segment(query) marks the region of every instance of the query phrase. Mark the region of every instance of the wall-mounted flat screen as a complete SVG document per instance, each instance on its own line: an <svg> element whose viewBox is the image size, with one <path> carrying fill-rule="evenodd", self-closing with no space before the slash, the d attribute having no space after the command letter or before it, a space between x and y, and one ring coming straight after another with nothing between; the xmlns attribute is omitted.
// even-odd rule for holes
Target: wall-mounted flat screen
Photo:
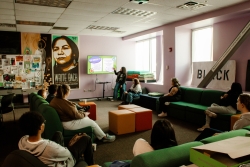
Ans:
<svg viewBox="0 0 250 167"><path fill-rule="evenodd" d="M117 58L116 56L108 55L88 55L87 58L87 74L112 74L113 72L113 68L116 68L117 64Z"/></svg>
<svg viewBox="0 0 250 167"><path fill-rule="evenodd" d="M4 31L0 31L0 54L21 54L21 33L19 32L12 32Z"/></svg>

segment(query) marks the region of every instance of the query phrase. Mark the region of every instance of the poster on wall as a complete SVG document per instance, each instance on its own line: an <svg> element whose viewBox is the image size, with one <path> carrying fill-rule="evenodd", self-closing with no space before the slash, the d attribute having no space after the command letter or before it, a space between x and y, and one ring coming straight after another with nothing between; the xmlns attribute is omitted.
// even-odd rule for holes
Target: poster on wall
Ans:
<svg viewBox="0 0 250 167"><path fill-rule="evenodd" d="M39 84L43 84L50 85L52 82L52 63L51 44L51 34L30 33L29 33L21 33L21 51L23 55L31 55L32 57L30 58L34 61L30 64L29 63L30 68L34 69L39 70L42 75L39 77L41 77L43 81L39 83ZM41 56L40 59L40 63L35 62L39 59L34 58L33 56L37 56L37 55ZM24 63L24 67L28 73L29 69L25 67L25 60ZM20 65L23 63L19 62L22 63L18 65ZM38 85L38 84L37 82L36 85Z"/></svg>
<svg viewBox="0 0 250 167"><path fill-rule="evenodd" d="M220 70L212 80L207 86L207 88L217 89L228 90L231 88L231 85L234 81L235 83L236 69L236 61L234 60L229 60ZM193 73L191 86L198 86L199 84L204 78L211 69L216 62L217 61L211 61L207 62L193 62Z"/></svg>
<svg viewBox="0 0 250 167"><path fill-rule="evenodd" d="M67 36L53 35L52 38L52 46L53 62L52 60L53 68L53 74L54 84L69 84L72 89L76 89L79 88L79 65L78 61L79 57L79 51L78 47L79 43L79 39L78 36Z"/></svg>

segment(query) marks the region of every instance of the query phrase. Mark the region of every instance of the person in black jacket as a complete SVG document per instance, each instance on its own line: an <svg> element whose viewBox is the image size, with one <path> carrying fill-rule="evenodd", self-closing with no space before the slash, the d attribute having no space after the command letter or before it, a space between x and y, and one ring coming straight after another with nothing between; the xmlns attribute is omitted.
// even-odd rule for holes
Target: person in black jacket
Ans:
<svg viewBox="0 0 250 167"><path fill-rule="evenodd" d="M113 100L110 101L112 101L117 100L118 90L119 89L123 91L119 93L121 94L120 95L124 94L122 93L126 91L126 82L125 84L127 75L126 69L125 67L121 67L120 71L116 72L116 69L114 68L113 67L115 75L117 75L116 84L114 88L113 96Z"/></svg>
<svg viewBox="0 0 250 167"><path fill-rule="evenodd" d="M213 103L210 108L209 106L205 111L206 117L206 122L204 126L200 128L196 129L199 131L203 131L206 128L210 128L210 122L211 118L216 118L217 116L216 112L217 113L222 114L236 114L237 110L236 104L237 100L237 99L242 92L242 88L240 83L234 82L233 84L232 82L231 88L229 91L222 96L221 97L220 105Z"/></svg>

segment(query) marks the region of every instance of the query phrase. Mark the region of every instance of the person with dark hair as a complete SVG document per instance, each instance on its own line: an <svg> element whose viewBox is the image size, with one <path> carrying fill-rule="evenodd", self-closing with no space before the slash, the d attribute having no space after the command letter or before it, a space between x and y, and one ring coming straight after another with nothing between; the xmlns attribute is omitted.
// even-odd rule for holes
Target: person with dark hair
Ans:
<svg viewBox="0 0 250 167"><path fill-rule="evenodd" d="M65 36L61 36L54 39L52 43L52 49L54 58L56 62L54 67L54 72L58 73L69 72L73 73L78 72L78 69L76 68L78 64L79 52L77 45L69 38Z"/></svg>
<svg viewBox="0 0 250 167"><path fill-rule="evenodd" d="M117 72L115 68L113 68L115 75L117 75L116 82L116 86L115 84L113 95L113 99L111 101L117 100L118 93L118 89L120 89L120 95L124 94L122 93L126 91L126 82L125 84L127 75L126 69L125 67L121 67L120 71Z"/></svg>
<svg viewBox="0 0 250 167"><path fill-rule="evenodd" d="M52 84L48 87L48 91L49 93L46 99L46 100L49 104L51 101L56 95L57 90L58 86L56 84Z"/></svg>
<svg viewBox="0 0 250 167"><path fill-rule="evenodd" d="M167 111L165 105L169 105L169 102L173 102L180 101L181 99L181 91L179 87L180 87L180 84L178 80L176 79L178 78L171 78L171 82L172 86L169 90L169 93L165 94L164 96L159 98L159 111L163 111L159 114L158 113L158 117L166 117L167 115Z"/></svg>
<svg viewBox="0 0 250 167"><path fill-rule="evenodd" d="M53 55L55 61L54 70L54 82L57 84L67 83L71 85L72 88L78 88L79 86L79 71L78 67L79 51L77 46L76 43L66 36L62 36L55 38L52 43L52 47Z"/></svg>
<svg viewBox="0 0 250 167"><path fill-rule="evenodd" d="M114 135L105 134L102 130L97 123L88 117L89 113L79 111L74 103L67 100L68 95L69 97L70 91L70 86L66 84L62 85L58 86L56 97L54 97L50 103L50 107L51 105L57 112L62 122L63 127L68 130L74 130L90 126L92 127L95 135L98 139L103 141L104 142L112 142L116 139Z"/></svg>
<svg viewBox="0 0 250 167"><path fill-rule="evenodd" d="M39 95L45 99L46 99L47 95L47 94L46 90L42 89L38 90L37 94Z"/></svg>
<svg viewBox="0 0 250 167"><path fill-rule="evenodd" d="M242 88L240 83L235 82L231 84L231 89L221 97L220 105L214 103L209 107L205 110L206 117L206 121L205 125L200 128L196 129L199 131L203 131L206 128L210 128L210 124L211 118L216 118L217 116L216 112L217 113L222 114L236 114L237 110L236 104L237 100L237 99L242 92Z"/></svg>
<svg viewBox="0 0 250 167"><path fill-rule="evenodd" d="M175 133L173 127L173 126L169 120L165 119L160 119L162 120L157 120L154 124L151 133L151 143L149 144L148 142L141 138L136 141L133 148L133 152L134 156L148 152L165 148L167 148L178 145L176 140Z"/></svg>
<svg viewBox="0 0 250 167"><path fill-rule="evenodd" d="M46 121L40 113L36 112L26 112L20 117L19 122L21 130L26 134L19 141L18 146L20 150L24 150L32 154L48 166L60 166L64 167L68 166L72 167L76 164L80 163L86 166L94 164L93 156L93 152L91 139L88 135L81 136L81 139L80 139L72 145L67 148L63 146L63 138L61 132L56 132L53 137L56 141L62 140L59 144L53 141L48 140L41 137L42 133L44 132ZM83 153L84 155L84 160L87 161L83 163Z"/></svg>
<svg viewBox="0 0 250 167"><path fill-rule="evenodd" d="M142 92L141 86L139 80L140 79L134 78L133 81L133 83L129 90L124 92L122 98L123 102L119 105L129 104L132 103L133 99L137 97L139 97Z"/></svg>
<svg viewBox="0 0 250 167"><path fill-rule="evenodd" d="M250 124L250 94L248 94L242 93L244 94L240 94L237 100L236 107L237 105L237 111L238 109L241 113L241 115L239 119L234 123L233 130L236 130L241 129L246 126L249 126ZM195 140L195 141L199 141L203 139L211 136L216 135L222 132L222 131L215 129L209 128L205 128L202 132Z"/></svg>

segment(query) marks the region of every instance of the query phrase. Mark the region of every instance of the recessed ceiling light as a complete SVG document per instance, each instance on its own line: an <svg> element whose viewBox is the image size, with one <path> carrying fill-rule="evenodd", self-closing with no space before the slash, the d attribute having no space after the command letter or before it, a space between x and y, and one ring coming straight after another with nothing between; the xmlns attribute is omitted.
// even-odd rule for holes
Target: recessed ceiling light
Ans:
<svg viewBox="0 0 250 167"><path fill-rule="evenodd" d="M27 4L35 5L46 6L54 7L67 8L71 2L73 0L15 0L16 3Z"/></svg>
<svg viewBox="0 0 250 167"><path fill-rule="evenodd" d="M26 21L16 20L16 24L31 25L46 26L52 26L56 23L44 22L40 22L30 21Z"/></svg>
<svg viewBox="0 0 250 167"><path fill-rule="evenodd" d="M130 15L142 17L146 17L151 16L156 14L158 12L145 11L133 9L130 9L121 7L112 12L112 14L117 14Z"/></svg>

